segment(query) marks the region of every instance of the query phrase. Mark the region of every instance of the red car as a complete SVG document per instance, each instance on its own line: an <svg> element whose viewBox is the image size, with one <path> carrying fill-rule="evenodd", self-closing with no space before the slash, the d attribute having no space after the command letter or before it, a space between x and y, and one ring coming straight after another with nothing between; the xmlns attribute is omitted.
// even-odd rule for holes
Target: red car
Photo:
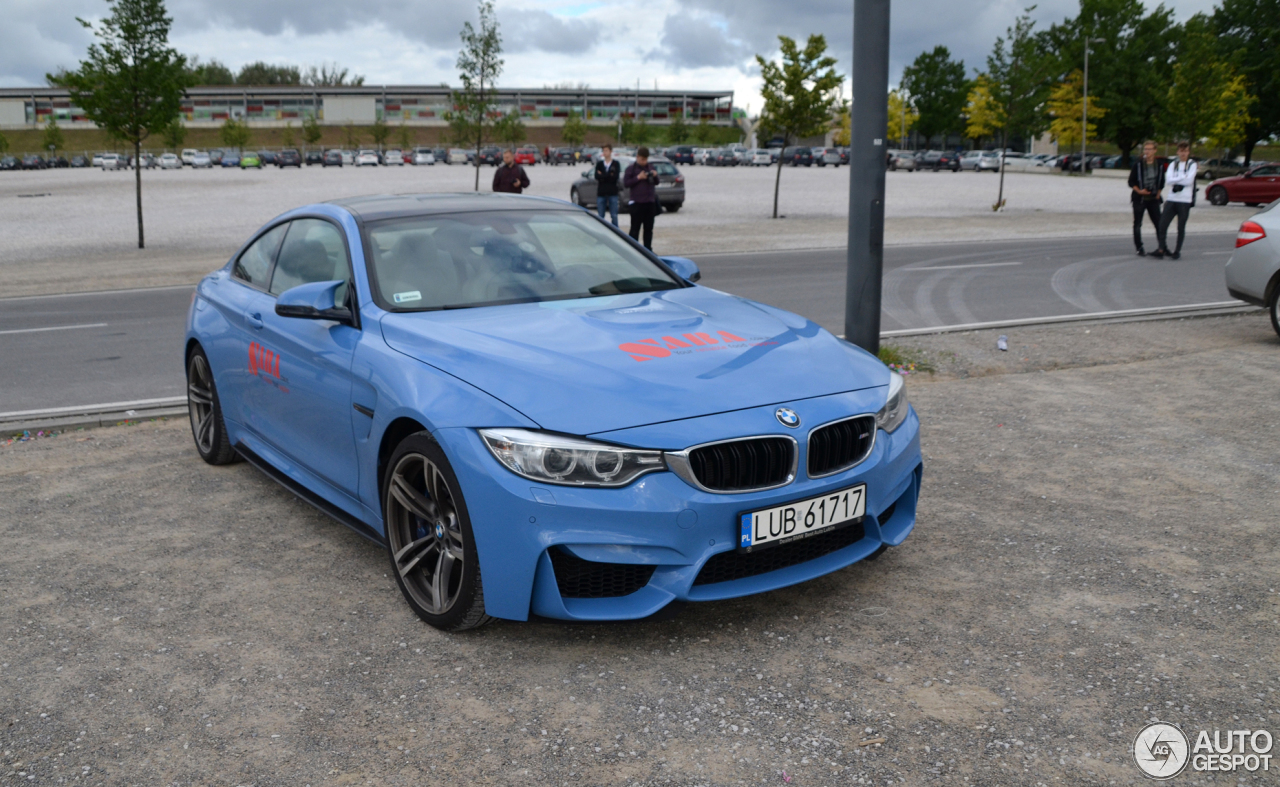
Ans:
<svg viewBox="0 0 1280 787"><path fill-rule="evenodd" d="M1280 164L1264 164L1255 167L1239 175L1217 179L1207 187L1206 196L1210 203L1221 206L1233 202L1242 202L1250 206L1269 203L1280 198Z"/></svg>
<svg viewBox="0 0 1280 787"><path fill-rule="evenodd" d="M514 163L522 165L535 165L538 160L538 152L536 148L530 147L523 147L516 150L514 154Z"/></svg>

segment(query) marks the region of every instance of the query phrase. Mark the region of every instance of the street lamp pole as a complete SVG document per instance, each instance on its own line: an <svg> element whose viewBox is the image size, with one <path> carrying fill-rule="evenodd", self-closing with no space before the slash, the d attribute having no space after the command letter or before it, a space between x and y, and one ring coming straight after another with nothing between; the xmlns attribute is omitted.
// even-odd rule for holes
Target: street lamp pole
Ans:
<svg viewBox="0 0 1280 787"><path fill-rule="evenodd" d="M1084 42L1083 100L1082 105L1082 155L1080 169L1081 175L1086 174L1087 148L1087 126L1088 104L1088 75L1089 47L1090 43L1099 40L1085 37Z"/></svg>

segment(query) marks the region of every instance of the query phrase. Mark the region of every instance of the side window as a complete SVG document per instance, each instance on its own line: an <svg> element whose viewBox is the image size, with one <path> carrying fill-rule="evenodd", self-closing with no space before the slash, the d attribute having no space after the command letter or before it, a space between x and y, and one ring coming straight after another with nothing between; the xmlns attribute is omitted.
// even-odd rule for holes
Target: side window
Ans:
<svg viewBox="0 0 1280 787"><path fill-rule="evenodd" d="M316 219L296 219L292 223L280 251L271 281L270 293L277 295L293 287L308 283L337 280L349 282L351 275L350 266L341 232L337 227L327 221ZM335 302L340 305L344 302L348 285L344 284L335 294Z"/></svg>
<svg viewBox="0 0 1280 787"><path fill-rule="evenodd" d="M288 227L288 222L271 229L246 249L240 256L233 267L233 276L257 287L265 288L269 277L273 260Z"/></svg>

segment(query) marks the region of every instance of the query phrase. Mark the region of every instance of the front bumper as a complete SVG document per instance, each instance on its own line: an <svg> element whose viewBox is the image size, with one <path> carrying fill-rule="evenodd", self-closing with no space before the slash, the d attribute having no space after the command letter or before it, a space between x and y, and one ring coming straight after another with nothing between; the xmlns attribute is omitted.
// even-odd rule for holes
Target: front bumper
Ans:
<svg viewBox="0 0 1280 787"><path fill-rule="evenodd" d="M831 476L812 480L805 475L805 434L793 434L800 442L800 465L795 482L773 490L739 494L715 494L698 491L672 472L654 472L621 489L591 489L537 484L509 472L492 457L473 429L441 429L435 434L453 464L466 499L480 557L487 614L522 621L532 613L543 617L585 621L640 619L656 613L672 601L703 601L738 597L784 587L824 575L870 556L884 545L900 545L913 528L922 476L918 421L914 410L894 434L879 432L871 455L859 465ZM736 552L739 514L835 491L859 483L867 483L867 506L860 533L855 525L833 532L839 537L816 537L755 552L771 560L762 574L758 563L744 574L741 554ZM773 418L775 406L679 422L688 443L668 446L661 434L670 424L651 429L649 447L678 448L703 442L709 433L720 432L719 438L762 433L760 425ZM814 414L812 425L877 408L868 406L884 392L881 388L792 404ZM576 572L582 584L612 588L604 598L562 589L555 566ZM618 443L640 445L622 437L647 430L628 430L612 437ZM709 568L709 559L725 554ZM771 432L782 433L774 420Z"/></svg>

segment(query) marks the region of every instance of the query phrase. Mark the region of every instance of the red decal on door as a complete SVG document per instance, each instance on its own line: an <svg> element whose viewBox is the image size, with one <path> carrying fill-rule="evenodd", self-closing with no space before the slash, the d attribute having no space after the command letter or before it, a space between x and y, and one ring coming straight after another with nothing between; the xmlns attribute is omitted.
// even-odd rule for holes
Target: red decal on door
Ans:
<svg viewBox="0 0 1280 787"><path fill-rule="evenodd" d="M280 380L280 359L277 353L253 341L249 346L248 357L248 367L251 374L258 375L260 372Z"/></svg>

